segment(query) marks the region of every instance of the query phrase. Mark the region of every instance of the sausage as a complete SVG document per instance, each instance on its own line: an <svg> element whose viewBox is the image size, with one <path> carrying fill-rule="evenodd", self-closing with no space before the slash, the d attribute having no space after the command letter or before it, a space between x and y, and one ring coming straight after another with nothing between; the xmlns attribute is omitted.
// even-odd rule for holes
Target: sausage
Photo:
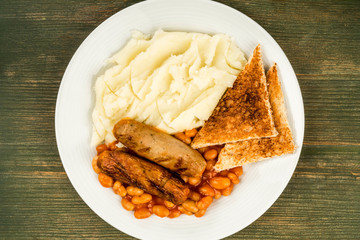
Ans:
<svg viewBox="0 0 360 240"><path fill-rule="evenodd" d="M201 177L206 166L206 162L200 153L184 143L168 134L149 126L131 119L122 119L114 126L113 133L115 137L118 141L137 154L164 167L183 175L191 177Z"/></svg>
<svg viewBox="0 0 360 240"><path fill-rule="evenodd" d="M174 203L175 204L181 204L186 200L190 190L180 178L168 170L158 165L141 158L133 155L121 149L119 149L112 151L105 151L100 154L98 158L98 167L106 174L123 183L137 187L149 193Z"/></svg>

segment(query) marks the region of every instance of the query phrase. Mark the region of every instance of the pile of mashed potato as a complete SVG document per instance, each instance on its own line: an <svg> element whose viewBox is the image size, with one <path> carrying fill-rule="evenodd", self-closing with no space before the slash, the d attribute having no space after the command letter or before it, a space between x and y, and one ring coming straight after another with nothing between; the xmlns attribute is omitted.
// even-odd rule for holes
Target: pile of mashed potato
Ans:
<svg viewBox="0 0 360 240"><path fill-rule="evenodd" d="M112 67L96 80L95 86L96 100L95 107L92 114L93 126L92 145L96 145L104 141L108 143L115 140L112 130L117 121L127 117L154 126L171 134L202 126L209 117L227 88L231 87L240 71L244 68L246 61L244 54L229 36L222 34L210 35L198 33L174 32L167 32L159 30L154 33L152 38L139 32L134 32L129 42L117 53L109 59Z"/></svg>

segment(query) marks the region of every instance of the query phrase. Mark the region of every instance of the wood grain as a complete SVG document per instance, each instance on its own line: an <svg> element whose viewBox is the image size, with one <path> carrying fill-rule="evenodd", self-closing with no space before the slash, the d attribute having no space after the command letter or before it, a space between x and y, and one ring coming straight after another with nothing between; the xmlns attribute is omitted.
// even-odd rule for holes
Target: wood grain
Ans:
<svg viewBox="0 0 360 240"><path fill-rule="evenodd" d="M222 0L220 1L246 14L266 29L279 44L287 55L297 75L304 99L306 123L304 146L299 163L289 184L275 204L260 218L242 231L228 237L228 239L360 239L360 135L360 5L358 1L313 0L303 1L266 0L262 1ZM63 73L72 55L90 32L111 15L139 1L102 1L88 0L79 2L67 0L16 1L2 0L0 4L0 167L0 239L134 239L110 226L92 212L80 198L70 183L63 169L57 150L54 127L54 120L56 97Z"/></svg>

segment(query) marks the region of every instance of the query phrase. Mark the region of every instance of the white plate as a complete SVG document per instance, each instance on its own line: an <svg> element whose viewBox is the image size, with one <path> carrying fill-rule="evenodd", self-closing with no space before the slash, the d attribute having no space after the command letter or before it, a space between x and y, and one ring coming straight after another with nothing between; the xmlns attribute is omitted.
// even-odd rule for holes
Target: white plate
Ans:
<svg viewBox="0 0 360 240"><path fill-rule="evenodd" d="M121 231L138 238L145 239L218 239L228 236L246 227L262 215L278 198L290 179L297 164L302 146L304 130L304 115L302 98L299 86L294 72L286 56L274 39L260 26L242 13L220 3L204 0L153 0L136 4L121 11L109 18L94 30L80 46L69 63L62 80L57 99L55 122L57 142L60 155L67 174L75 189L90 208L104 220ZM145 33L151 33L160 28L166 30L189 31L208 33L224 33L234 37L239 47L249 56L257 44L261 43L265 67L268 69L273 62L277 62L291 126L297 146L295 154L280 157L249 165L244 167L244 174L241 178L240 184L236 185L232 194L228 197L223 197L213 203L204 217L200 218L183 215L176 219L161 218L153 216L147 219L139 220L135 219L132 212L125 211L120 204L120 197L114 194L112 190L101 187L91 165L91 161L96 151L90 146L91 124L91 113L94 102L94 95L92 88L95 77L105 64L105 60L121 48L131 36L131 30L137 29Z"/></svg>

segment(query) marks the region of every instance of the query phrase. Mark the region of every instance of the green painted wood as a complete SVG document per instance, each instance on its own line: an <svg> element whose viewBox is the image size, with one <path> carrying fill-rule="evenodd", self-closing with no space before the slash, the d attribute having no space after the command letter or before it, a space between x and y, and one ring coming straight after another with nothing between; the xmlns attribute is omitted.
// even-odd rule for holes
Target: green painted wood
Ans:
<svg viewBox="0 0 360 240"><path fill-rule="evenodd" d="M241 11L256 21L268 31L281 46L292 64L298 78L304 99L306 123L304 146L299 163L289 184L275 204L260 218L242 231L232 235L227 239L359 239L360 213L360 93L360 6L359 1L332 1L328 0L314 1L269 1L220 0L224 3ZM64 171L57 150L54 128L54 119L56 96L63 73L71 57L81 43L92 30L112 14L139 1L74 1L64 0L18 1L2 0L0 4L0 218L0 239L115 239L134 239L107 224L89 209L73 188Z"/></svg>

